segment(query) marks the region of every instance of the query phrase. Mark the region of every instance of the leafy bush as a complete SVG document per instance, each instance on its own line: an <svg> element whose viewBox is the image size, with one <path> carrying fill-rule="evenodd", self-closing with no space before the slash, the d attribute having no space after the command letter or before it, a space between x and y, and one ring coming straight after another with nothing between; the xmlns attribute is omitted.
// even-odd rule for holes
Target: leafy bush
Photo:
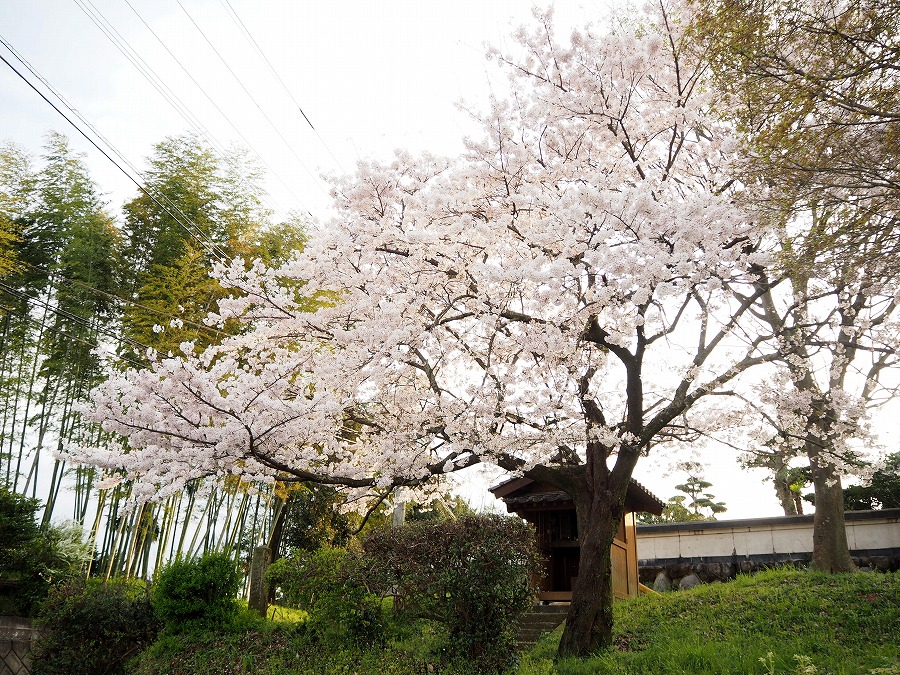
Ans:
<svg viewBox="0 0 900 675"><path fill-rule="evenodd" d="M208 627L232 622L238 614L238 606L236 598L242 579L234 561L225 553L209 553L199 558L187 560L175 560L160 571L151 591L152 604L158 616L170 631L176 632L185 628Z"/></svg>
<svg viewBox="0 0 900 675"><path fill-rule="evenodd" d="M317 599L323 592L327 593L340 588L339 571L345 563L348 557L347 550L323 548L313 552L299 551L290 556L281 558L274 562L266 572L266 582L270 588L275 588L279 592L282 603L287 606L310 610Z"/></svg>
<svg viewBox="0 0 900 675"><path fill-rule="evenodd" d="M35 623L38 630L38 638L33 647L33 675L111 674L124 673L125 663L140 652L154 640L159 630L159 622L153 611L145 586L138 582L119 581L103 584L98 581L85 582L81 579L73 579L50 590L48 597L42 604Z"/></svg>
<svg viewBox="0 0 900 675"><path fill-rule="evenodd" d="M381 642L384 638L384 618L380 599L371 593L356 572L359 560L345 550L324 548L313 552L298 551L289 557L278 559L267 571L266 580L269 585L280 590L284 604L306 610L309 614L306 627L321 641L333 644L347 639L368 644Z"/></svg>
<svg viewBox="0 0 900 675"><path fill-rule="evenodd" d="M394 589L407 610L441 622L448 628L450 639L447 649L450 658L464 659L481 672L499 672L508 667L515 658L515 629L519 619L534 603L530 582L533 574L539 570L540 562L535 545L535 533L528 524L517 518L489 515L485 516L468 516L455 521L421 522L375 532L363 543L364 554L356 574L385 589Z"/></svg>
<svg viewBox="0 0 900 675"><path fill-rule="evenodd" d="M86 549L81 540L81 528L76 524L50 526L43 530L37 524L36 515L41 506L40 501L0 488L0 586L3 590L3 595L0 599L0 613L12 613L31 616L45 597L51 585L77 574L86 556Z"/></svg>

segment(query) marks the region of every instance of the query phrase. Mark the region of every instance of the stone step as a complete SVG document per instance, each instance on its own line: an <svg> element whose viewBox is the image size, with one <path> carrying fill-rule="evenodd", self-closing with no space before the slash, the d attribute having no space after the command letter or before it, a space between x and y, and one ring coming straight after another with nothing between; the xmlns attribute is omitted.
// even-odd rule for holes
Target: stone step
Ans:
<svg viewBox="0 0 900 675"><path fill-rule="evenodd" d="M532 629L549 631L554 629L563 622L564 618L562 618L558 621L538 621L532 620L522 621L519 625L519 629Z"/></svg>
<svg viewBox="0 0 900 675"><path fill-rule="evenodd" d="M524 621L519 624L519 627L523 629L529 629L552 630L562 623L564 619L560 619L559 621L549 622L542 622Z"/></svg>
<svg viewBox="0 0 900 675"><path fill-rule="evenodd" d="M530 630L519 630L518 637L520 641L529 641L534 642L542 635L551 631L540 629L534 629Z"/></svg>
<svg viewBox="0 0 900 675"><path fill-rule="evenodd" d="M553 604L551 605L535 605L529 612L529 614L567 614L569 610L569 604Z"/></svg>
<svg viewBox="0 0 900 675"><path fill-rule="evenodd" d="M523 616L519 623L517 644L519 649L523 651L532 647L543 634L551 632L561 625L565 619L569 609L568 605L536 605Z"/></svg>
<svg viewBox="0 0 900 675"><path fill-rule="evenodd" d="M532 625L536 624L545 625L557 625L566 619L566 615L550 616L531 615L523 618L520 623L522 625L528 624Z"/></svg>

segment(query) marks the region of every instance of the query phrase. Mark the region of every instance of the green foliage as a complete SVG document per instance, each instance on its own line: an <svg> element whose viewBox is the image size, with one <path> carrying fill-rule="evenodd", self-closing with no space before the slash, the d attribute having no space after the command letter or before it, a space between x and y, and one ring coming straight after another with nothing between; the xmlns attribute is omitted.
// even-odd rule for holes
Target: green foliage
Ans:
<svg viewBox="0 0 900 675"><path fill-rule="evenodd" d="M865 510L893 508L900 508L900 451L888 456L883 467L875 471L867 484L858 486L850 486L843 489L844 506L845 510Z"/></svg>
<svg viewBox="0 0 900 675"><path fill-rule="evenodd" d="M723 502L715 502L714 494L703 492L713 484L702 479L697 473L700 468L698 464L689 462L680 466L689 472L687 480L682 484L677 485L676 489L686 495L677 495L669 498L660 517L644 513L637 516L638 522L642 524L653 524L675 522L687 522L709 520L715 520L715 515L728 510Z"/></svg>
<svg viewBox="0 0 900 675"><path fill-rule="evenodd" d="M475 512L464 498L447 494L443 494L426 503L407 503L405 516L407 522L424 521L436 521L459 518L475 515Z"/></svg>
<svg viewBox="0 0 900 675"><path fill-rule="evenodd" d="M724 512L727 510L724 502L714 502L715 495L703 491L712 486L710 482L703 480L700 476L694 475L689 475L685 483L676 486L676 489L684 493L690 497L690 502L688 506L695 516L705 516L705 519L714 520L716 514Z"/></svg>
<svg viewBox="0 0 900 675"><path fill-rule="evenodd" d="M161 354L176 353L181 342L194 341L199 348L218 341L224 333L204 325L203 319L228 292L209 275L214 261L239 254L251 260L255 255L252 245L258 231L268 218L268 213L261 205L260 172L236 152L222 159L195 134L168 137L156 145L148 161L150 167L143 177L149 194L143 193L124 205L125 214L123 256L125 264L123 285L131 290L135 301L126 308L123 319L123 332L126 337L154 348ZM145 359L141 349L127 353L130 359ZM228 322L224 334L234 331L234 322Z"/></svg>
<svg viewBox="0 0 900 675"><path fill-rule="evenodd" d="M20 270L21 264L19 256L22 240L22 224L21 217L27 201L26 195L30 168L30 161L27 154L19 147L10 143L3 143L0 147L0 279Z"/></svg>
<svg viewBox="0 0 900 675"><path fill-rule="evenodd" d="M293 555L276 560L267 570L265 578L269 587L277 589L280 598L286 606L309 610L313 607L321 593L328 593L340 586L339 570L348 557L348 553L341 549L323 549L315 551L298 551Z"/></svg>
<svg viewBox="0 0 900 675"><path fill-rule="evenodd" d="M427 650L440 636L435 624L418 621L397 627L386 644L367 645L349 641L336 645L324 645L301 626L261 625L244 632L216 632L164 635L133 666L133 675L187 675L233 673L276 675L316 674L330 675L424 675L431 672L450 674L476 673L471 669L447 668L427 656Z"/></svg>
<svg viewBox="0 0 900 675"><path fill-rule="evenodd" d="M321 549L313 552L297 551L291 556L279 559L267 570L266 581L270 586L279 589L285 604L305 610L309 613L307 628L321 642L332 645L349 640L367 643L377 643L384 639L384 616L380 598L369 592L358 570L359 561L343 549Z"/></svg>
<svg viewBox="0 0 900 675"><path fill-rule="evenodd" d="M238 614L237 594L242 579L232 558L224 553L213 552L196 559L176 559L161 570L151 589L152 604L157 614L170 632L231 623Z"/></svg>
<svg viewBox="0 0 900 675"><path fill-rule="evenodd" d="M20 263L18 259L17 247L21 240L20 229L17 224L5 218L0 213L0 279L16 271L20 268Z"/></svg>
<svg viewBox="0 0 900 675"><path fill-rule="evenodd" d="M531 527L521 519L491 515L435 522L423 521L372 533L363 544L365 553L359 571L371 583L379 585L384 590L393 588L407 611L441 622L448 630L447 654L452 659L464 658L482 672L500 672L509 666L515 659L515 629L518 619L534 603L530 582L540 563L535 547L535 536Z"/></svg>
<svg viewBox="0 0 900 675"><path fill-rule="evenodd" d="M154 640L159 630L160 624L153 611L145 586L141 582L115 581L104 584L74 579L52 589L46 601L42 603L36 623L39 633L33 649L34 664L32 672L36 675L113 674L125 673L125 664L136 656Z"/></svg>
<svg viewBox="0 0 900 675"><path fill-rule="evenodd" d="M686 507L684 503L687 498L685 495L677 495L669 498L661 514L658 516L644 512L637 515L637 521L641 524L655 524L700 521L708 519L700 514L696 514L691 510Z"/></svg>
<svg viewBox="0 0 900 675"><path fill-rule="evenodd" d="M160 354L179 353L180 343L193 341L199 349L220 340L222 334L217 330L203 324L203 320L215 306L215 302L226 295L225 291L217 281L209 276L210 268L201 248L185 244L183 254L166 265L153 265L137 292L138 302L127 307L123 315L125 334L130 339L153 348ZM133 352L131 358L144 359L146 354Z"/></svg>
<svg viewBox="0 0 900 675"><path fill-rule="evenodd" d="M281 550L290 553L296 551L315 551L324 547L342 547L347 545L354 530L351 516L336 508L341 498L337 490L331 486L311 484L300 485L290 493L285 506L286 510L281 542Z"/></svg>
<svg viewBox="0 0 900 675"><path fill-rule="evenodd" d="M185 246L192 241L192 235L213 241L221 246L226 244L227 237L222 219L221 174L214 152L203 144L196 135L187 134L182 136L168 137L155 145L153 154L148 158L150 167L143 177L149 194L142 193L124 206L126 242L125 255L133 273L143 274L154 265L168 266L185 253Z"/></svg>
<svg viewBox="0 0 900 675"><path fill-rule="evenodd" d="M544 636L510 673L521 675L593 675L597 673L640 675L788 675L881 673L893 675L900 673L900 646L895 639L900 630L900 573L833 575L783 569L674 594L651 595L615 603L614 649L586 659L555 660L561 630ZM367 646L349 643L327 647L309 638L308 631L282 626L257 627L243 632L225 631L163 636L135 669L136 675L193 675L207 673L265 673L269 675L292 675L296 673L358 675L420 675L433 672L460 675L486 672L473 663L436 661L433 654L448 637L442 625L422 619L406 619L390 626L385 644Z"/></svg>
<svg viewBox="0 0 900 675"><path fill-rule="evenodd" d="M0 487L0 590L5 591L0 598L0 611L29 616L33 614L39 604L46 596L51 584L61 581L78 573L86 554L81 538L80 528L67 526L49 526L42 530L37 524L36 515L41 507L39 500L28 498Z"/></svg>
<svg viewBox="0 0 900 675"><path fill-rule="evenodd" d="M258 257L269 267L275 267L286 262L294 251L302 250L306 241L305 225L302 217L298 214L292 213L285 222L262 229L259 233L254 253Z"/></svg>
<svg viewBox="0 0 900 675"><path fill-rule="evenodd" d="M716 90L733 98L725 108L731 112L740 128L747 133L748 155L751 171L765 180L767 201L786 193L788 197L821 204L840 198L851 204L860 198L872 200L864 211L889 214L895 208L899 146L894 112L899 93L897 79L890 74L896 71L900 57L896 39L900 25L896 3L879 0L858 0L849 4L835 0L806 1L802 0L708 0L694 3L693 31L714 74ZM851 227L830 243L851 250L856 247Z"/></svg>

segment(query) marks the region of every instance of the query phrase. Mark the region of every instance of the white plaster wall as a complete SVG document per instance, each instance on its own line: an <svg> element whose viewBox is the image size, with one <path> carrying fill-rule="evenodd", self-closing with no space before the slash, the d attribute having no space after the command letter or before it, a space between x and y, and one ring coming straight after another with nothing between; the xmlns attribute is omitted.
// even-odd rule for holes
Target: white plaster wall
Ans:
<svg viewBox="0 0 900 675"><path fill-rule="evenodd" d="M727 556L735 554L740 557L757 554L783 554L810 553L812 549L812 523L789 524L777 523L732 527L726 521L713 523L707 528L657 533L638 532L638 557L643 560ZM900 548L900 523L895 519L880 518L847 522L848 543L851 550L866 550L890 548Z"/></svg>

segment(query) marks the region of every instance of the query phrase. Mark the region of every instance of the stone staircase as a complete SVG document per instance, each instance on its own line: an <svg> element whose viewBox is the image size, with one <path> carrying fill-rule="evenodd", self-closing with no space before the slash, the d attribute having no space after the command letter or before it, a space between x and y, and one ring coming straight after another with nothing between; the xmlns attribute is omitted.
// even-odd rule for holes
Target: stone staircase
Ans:
<svg viewBox="0 0 900 675"><path fill-rule="evenodd" d="M569 609L569 603L564 604L536 605L527 613L522 618L519 625L517 643L521 652L531 648L543 634L552 631L564 622Z"/></svg>

